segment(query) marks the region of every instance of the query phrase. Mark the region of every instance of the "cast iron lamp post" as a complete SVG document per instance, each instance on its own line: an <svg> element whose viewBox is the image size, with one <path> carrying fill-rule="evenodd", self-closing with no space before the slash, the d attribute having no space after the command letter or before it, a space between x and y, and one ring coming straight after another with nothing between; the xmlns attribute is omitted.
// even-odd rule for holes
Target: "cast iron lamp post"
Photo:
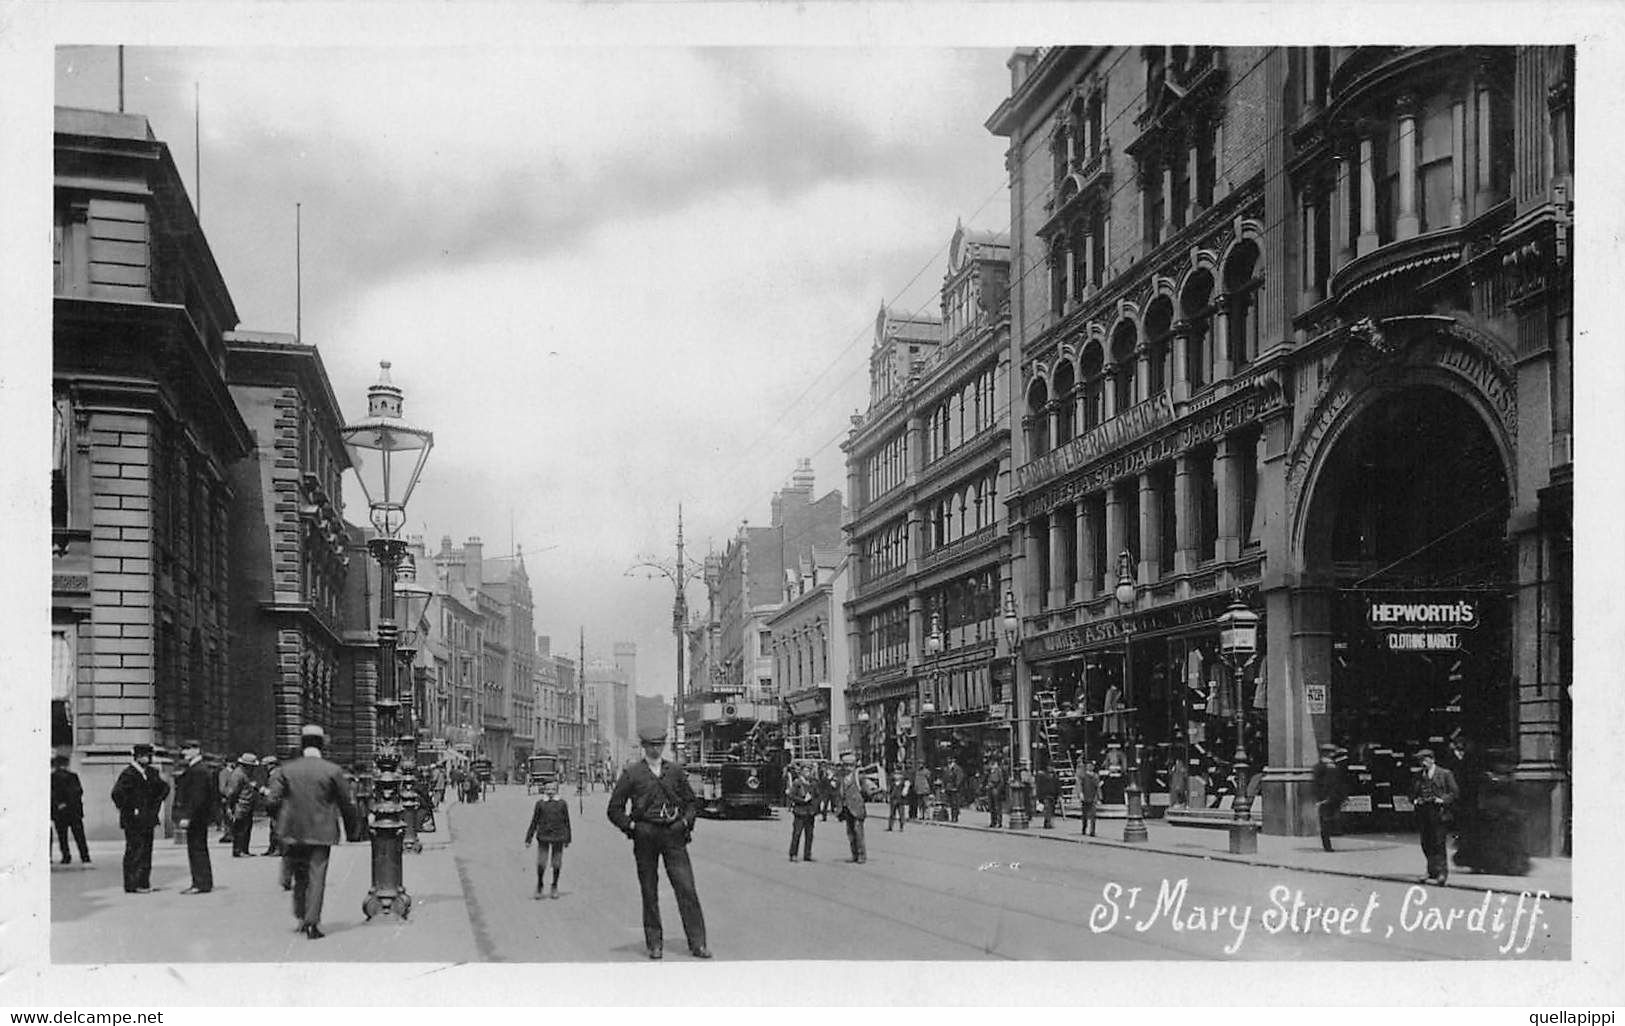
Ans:
<svg viewBox="0 0 1625 1026"><path fill-rule="evenodd" d="M1143 816L1143 796L1139 781L1140 777L1139 756L1134 716L1128 716L1129 780L1125 790L1126 814L1123 841L1131 843L1145 842L1149 839ZM1117 581L1114 596L1120 607L1124 626L1124 699L1132 705L1137 705L1132 690L1131 626L1128 616L1132 612L1137 596L1132 555L1125 549L1118 557Z"/></svg>
<svg viewBox="0 0 1625 1026"><path fill-rule="evenodd" d="M408 552L403 554L397 568L394 589L394 607L398 628L398 648L403 657L407 675L407 698L402 707L403 719L400 732L402 750L400 772L403 777L402 798L405 825L403 848L418 854L423 848L417 833L421 827L425 792L420 783L417 761L417 737L419 701L412 672L413 658L421 646L420 623L432 592L416 580L416 559Z"/></svg>
<svg viewBox="0 0 1625 1026"><path fill-rule="evenodd" d="M1001 619L1011 656L1011 690L1008 719L1011 736L1012 770L1009 786L1009 825L1011 829L1026 829L1030 823L1030 805L1027 781L1030 775L1032 743L1030 737L1024 737L1024 726L1030 723L1030 694L1023 703L1016 687L1017 646L1020 635L1020 623L1013 594L1008 590L1004 597Z"/></svg>
<svg viewBox="0 0 1625 1026"><path fill-rule="evenodd" d="M1233 759L1235 778L1234 814L1229 831L1229 852L1239 854L1252 854L1257 852L1257 828L1250 818L1251 799L1247 792L1248 759L1245 747L1245 716L1242 704L1241 670L1256 656L1258 615L1242 602L1238 590L1231 604L1219 618L1221 656L1231 672L1235 692L1236 747Z"/></svg>
<svg viewBox="0 0 1625 1026"><path fill-rule="evenodd" d="M686 594L686 586L689 581L703 579L704 566L690 568L685 565L682 508L678 505L677 558L674 567L648 560L637 563L625 572L625 576L633 576L635 571L643 571L651 580L657 575L665 577L674 584L673 632L676 637L676 687L674 701L675 738L672 747L674 761L680 764L685 761L685 656L688 639L686 630L688 617Z"/></svg>
<svg viewBox="0 0 1625 1026"><path fill-rule="evenodd" d="M924 691L924 677L917 677L917 700L918 722L916 735L915 770L925 766L926 736L925 715L935 712L934 699L937 691L939 670L937 662L944 645L940 613L932 613L931 627L924 643L925 650L932 662L930 673L931 683L931 696L927 697Z"/></svg>
<svg viewBox="0 0 1625 1026"><path fill-rule="evenodd" d="M379 381L369 390L367 418L341 430L369 506L374 535L368 541L369 550L380 565L380 618L377 625L379 682L376 709L376 777L371 808L371 886L362 908L368 920L381 913L406 919L412 903L403 881L403 836L407 827L402 800L401 745L396 670L395 571L405 552L405 542L397 536L405 523L405 507L434 442L431 432L409 426L401 419L402 391L390 381L388 361L382 361Z"/></svg>

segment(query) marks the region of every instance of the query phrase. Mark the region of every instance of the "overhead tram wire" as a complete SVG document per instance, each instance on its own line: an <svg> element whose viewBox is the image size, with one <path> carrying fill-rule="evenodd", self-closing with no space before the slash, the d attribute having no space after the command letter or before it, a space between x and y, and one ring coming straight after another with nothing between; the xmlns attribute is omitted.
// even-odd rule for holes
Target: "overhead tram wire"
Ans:
<svg viewBox="0 0 1625 1026"><path fill-rule="evenodd" d="M1269 54L1265 53L1230 83L1220 95L1225 98L1262 67ZM836 384L836 388L825 394L825 400L833 397L864 369L862 365L855 365ZM1048 266L1045 261L1037 261L1018 274L1009 284L1011 290L1025 282L1029 274ZM1267 137L1238 156L1233 164L1244 163L1273 141ZM1137 178L1130 176L1124 183L1113 189L1106 197L1107 206L1120 194L1131 187L1138 187ZM1104 123L1100 131L1102 136L1133 109L1132 104L1125 104L1114 117ZM1039 201L1049 199L1044 190L1035 190L1034 196L1023 205L1021 212L1025 216ZM831 438L820 445L814 455L823 452L846 436L848 429L842 428ZM1284 165L1282 170L1265 178L1261 184L1265 189L1287 173ZM1042 148L1036 148L1021 159L1017 170L1024 169L1028 161L1044 152ZM736 523L757 501L753 499L747 501L738 514L724 523ZM871 326L865 325L838 355L837 359L855 344ZM1267 232L1287 221L1287 217L1262 225L1262 231ZM929 307L935 301L929 300L913 311L916 316ZM920 270L902 291L906 291L930 265ZM775 427L790 414L788 409L775 422ZM735 471L745 463L743 457L732 466ZM934 262L946 247L942 247L931 258ZM983 203L984 208L997 193L997 189ZM1112 64L1113 69L1126 55L1126 51ZM998 189L1008 188L1007 177ZM1288 217L1293 216L1296 211L1288 211Z"/></svg>

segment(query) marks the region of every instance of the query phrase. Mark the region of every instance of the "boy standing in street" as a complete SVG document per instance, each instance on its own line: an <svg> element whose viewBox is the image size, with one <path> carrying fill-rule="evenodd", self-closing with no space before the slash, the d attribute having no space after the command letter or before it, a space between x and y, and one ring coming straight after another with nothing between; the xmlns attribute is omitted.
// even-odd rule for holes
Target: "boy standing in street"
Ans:
<svg viewBox="0 0 1625 1026"><path fill-rule="evenodd" d="M535 900L544 898L544 869L551 866L551 887L548 897L558 899L558 879L562 864L563 849L571 843L571 827L567 802L559 799L557 782L549 781L543 786L543 797L535 803L531 820L525 839L525 847L529 847L533 838L538 844Z"/></svg>

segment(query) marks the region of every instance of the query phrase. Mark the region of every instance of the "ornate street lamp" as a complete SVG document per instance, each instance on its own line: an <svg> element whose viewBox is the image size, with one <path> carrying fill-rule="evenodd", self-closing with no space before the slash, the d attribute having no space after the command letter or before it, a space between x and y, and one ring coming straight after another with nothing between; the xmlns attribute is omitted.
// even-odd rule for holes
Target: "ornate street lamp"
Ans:
<svg viewBox="0 0 1625 1026"><path fill-rule="evenodd" d="M1030 764L1031 741L1023 738L1023 727L1030 719L1030 695L1024 699L1016 693L1017 663L1017 646L1020 635L1020 622L1013 593L1007 590L1003 602L1001 622L1010 649L1012 690L1007 718L1012 756L1011 777L1009 783L1009 825L1011 829L1026 829L1030 824L1030 804L1028 800L1027 781Z"/></svg>
<svg viewBox="0 0 1625 1026"><path fill-rule="evenodd" d="M1233 760L1235 779L1234 814L1230 828L1230 853L1251 854L1257 852L1257 829L1250 817L1251 798L1248 793L1248 759L1245 747L1245 715L1242 703L1242 669L1256 657L1258 614L1242 603L1238 589L1226 611L1218 617L1221 657L1231 672L1235 694L1236 744Z"/></svg>
<svg viewBox="0 0 1625 1026"><path fill-rule="evenodd" d="M674 586L672 629L676 639L676 685L674 701L674 716L675 736L672 746L674 761L680 763L685 761L686 732L685 727L685 657L687 642L686 630L688 618L686 586L690 581L704 579L705 566L689 566L685 563L682 507L679 503L677 533L677 556L675 566L669 566L650 560L641 561L624 572L623 576L633 576L639 571L651 579L657 575L667 578Z"/></svg>
<svg viewBox="0 0 1625 1026"><path fill-rule="evenodd" d="M916 727L915 764L916 770L925 766L926 736L925 716L935 712L934 700L938 686L939 669L936 660L945 646L940 613L933 613L931 617L931 628L924 641L925 650L932 662L930 673L931 683L931 694L928 698L924 692L924 676L917 676L917 699L918 723Z"/></svg>
<svg viewBox="0 0 1625 1026"><path fill-rule="evenodd" d="M405 849L417 853L423 849L417 834L423 823L424 791L420 784L417 762L417 741L418 711L421 707L412 668L414 655L421 648L420 623L433 591L417 581L415 558L408 552L403 554L395 573L394 611L398 628L398 648L403 655L407 674L406 698L402 706L403 720L400 731L401 751L400 773L404 778L402 790L405 827L403 845Z"/></svg>
<svg viewBox="0 0 1625 1026"><path fill-rule="evenodd" d="M374 534L367 546L380 565L380 618L377 626L379 687L375 704L377 723L376 777L371 808L371 886L362 908L368 920L381 913L407 918L412 902L404 887L402 859L405 823L401 791L403 779L397 771L401 761L395 655L397 635L394 604L395 571L407 548L398 535L405 522L405 508L434 442L431 432L409 426L402 419L402 391L390 381L389 362L382 360L379 381L369 389L367 418L341 431L369 507Z"/></svg>
<svg viewBox="0 0 1625 1026"><path fill-rule="evenodd" d="M1123 841L1130 843L1144 842L1149 839L1143 816L1143 796L1140 784L1140 770L1136 727L1137 699L1132 689L1131 624L1128 618L1136 602L1137 590L1134 578L1133 556L1125 549L1118 557L1117 580L1114 596L1120 607L1124 626L1124 649L1123 658L1124 696L1136 709L1127 719L1129 739L1129 779L1125 792L1126 814Z"/></svg>

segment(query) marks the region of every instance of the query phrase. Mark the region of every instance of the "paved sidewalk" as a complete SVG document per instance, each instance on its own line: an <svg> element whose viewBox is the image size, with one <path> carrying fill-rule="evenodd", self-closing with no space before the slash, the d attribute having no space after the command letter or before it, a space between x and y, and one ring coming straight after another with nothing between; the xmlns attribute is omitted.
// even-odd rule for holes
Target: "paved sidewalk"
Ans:
<svg viewBox="0 0 1625 1026"><path fill-rule="evenodd" d="M404 856L405 885L413 901L407 922L383 916L369 923L360 910L370 884L370 845L361 842L332 848L322 923L325 937L314 942L295 932L290 895L280 888L278 857L231 858L229 844L210 843L215 889L204 895L182 895L190 883L185 846L160 837L155 839L151 894L125 894L121 884L122 841L91 842L92 865L59 865L53 848L51 868L51 959L57 963L360 962L449 963L480 959L452 852L445 809L440 811L438 832L423 835L424 851ZM255 850L263 851L266 833L256 829Z"/></svg>
<svg viewBox="0 0 1625 1026"><path fill-rule="evenodd" d="M1121 840L1125 820L1120 817L1098 820L1096 838L1080 837L1081 820L1057 817L1055 829L1043 830L1041 816L1026 830L986 827L987 813L964 810L958 823L923 820L931 826L1028 836L1054 842L1110 846L1253 865L1378 879L1415 882L1424 874L1425 861L1415 834L1357 834L1335 837L1333 853L1323 852L1318 836L1290 837L1259 833L1256 855L1230 855L1227 830L1175 826L1158 819L1146 819L1149 842L1128 844ZM1523 877L1472 873L1452 867L1447 888L1519 892L1545 890L1554 898L1572 901L1571 859L1564 858L1532 858L1530 872Z"/></svg>

